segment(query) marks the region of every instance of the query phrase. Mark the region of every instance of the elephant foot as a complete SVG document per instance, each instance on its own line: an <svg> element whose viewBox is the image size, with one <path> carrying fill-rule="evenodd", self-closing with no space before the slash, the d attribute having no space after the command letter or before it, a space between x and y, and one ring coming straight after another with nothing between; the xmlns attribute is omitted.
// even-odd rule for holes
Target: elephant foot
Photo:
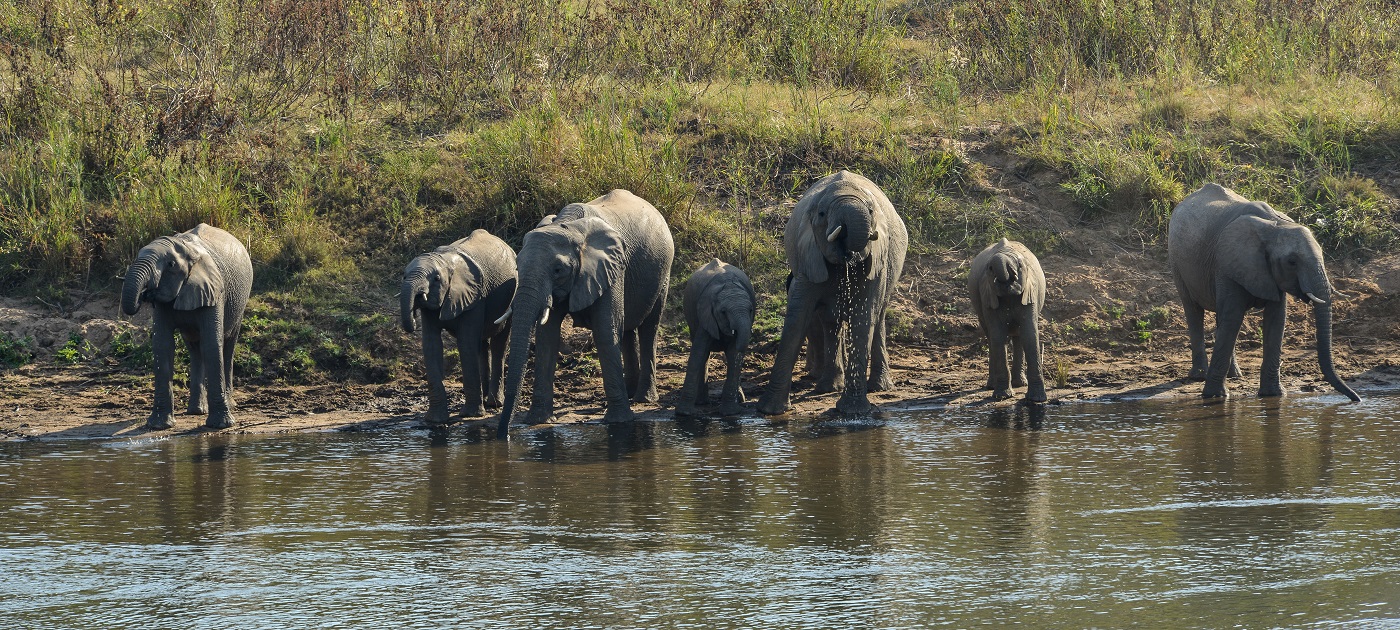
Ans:
<svg viewBox="0 0 1400 630"><path fill-rule="evenodd" d="M1041 387L1033 387L1029 388L1024 399L1023 399L1025 403L1035 405L1042 405L1046 402L1048 398L1042 385Z"/></svg>
<svg viewBox="0 0 1400 630"><path fill-rule="evenodd" d="M1238 379L1243 378L1243 374L1237 365L1232 365L1230 370L1229 377L1233 379Z"/></svg>
<svg viewBox="0 0 1400 630"><path fill-rule="evenodd" d="M886 372L877 378L872 378L867 381L867 390L871 392L877 392L893 390L895 386L892 378Z"/></svg>
<svg viewBox="0 0 1400 630"><path fill-rule="evenodd" d="M463 406L459 413L459 416L465 418L474 418L481 417L485 415L483 408L480 404L471 405L471 403Z"/></svg>
<svg viewBox="0 0 1400 630"><path fill-rule="evenodd" d="M811 393L816 394L824 394L837 392L841 390L841 383L835 379L822 378L815 383Z"/></svg>
<svg viewBox="0 0 1400 630"><path fill-rule="evenodd" d="M1283 397L1285 394L1281 387L1277 384L1267 386L1261 385L1258 391L1258 397Z"/></svg>
<svg viewBox="0 0 1400 630"><path fill-rule="evenodd" d="M763 415L779 415L785 413L790 407L789 401L787 396L778 396L770 394L765 394L760 400L756 411Z"/></svg>
<svg viewBox="0 0 1400 630"><path fill-rule="evenodd" d="M609 407L605 413L603 423L610 424L630 422L634 420L635 416L629 406L621 406L617 407Z"/></svg>
<svg viewBox="0 0 1400 630"><path fill-rule="evenodd" d="M221 413L216 412L209 415L206 419L205 426L210 429L227 429L234 426L234 417L226 411Z"/></svg>
<svg viewBox="0 0 1400 630"><path fill-rule="evenodd" d="M1229 394L1223 383L1215 384L1207 382L1202 393L1202 398L1211 399L1215 398L1224 399L1228 399Z"/></svg>
<svg viewBox="0 0 1400 630"><path fill-rule="evenodd" d="M864 415L870 412L872 407L867 397L863 395L856 396L848 395L843 395L837 402L836 409L839 413L847 415Z"/></svg>
<svg viewBox="0 0 1400 630"><path fill-rule="evenodd" d="M1203 367L1193 367L1188 374L1188 379L1192 381L1205 381L1207 378L1207 368Z"/></svg>
<svg viewBox="0 0 1400 630"><path fill-rule="evenodd" d="M1011 382L1013 388L1025 387L1027 383L1025 376L1021 374L1017 374L1012 377Z"/></svg>
<svg viewBox="0 0 1400 630"><path fill-rule="evenodd" d="M523 423L517 421L517 424L534 425L551 423L554 419L552 409L546 410L539 410L531 409L525 416Z"/></svg>
<svg viewBox="0 0 1400 630"><path fill-rule="evenodd" d="M675 415L678 417L697 417L700 415L697 408L694 404L679 404L675 410Z"/></svg>
<svg viewBox="0 0 1400 630"><path fill-rule="evenodd" d="M494 396L486 398L485 402L486 409L499 409L503 407L503 399L499 396Z"/></svg>
<svg viewBox="0 0 1400 630"><path fill-rule="evenodd" d="M993 391L997 389L995 382L990 378L989 378L984 385L982 389L985 390L993 390Z"/></svg>
<svg viewBox="0 0 1400 630"><path fill-rule="evenodd" d="M718 410L721 416L728 417L741 415L745 412L742 404L738 401L731 400L731 401L721 404Z"/></svg>
<svg viewBox="0 0 1400 630"><path fill-rule="evenodd" d="M654 385L652 387L638 392L632 399L633 402L651 403L655 403L659 400L659 396L657 390Z"/></svg>
<svg viewBox="0 0 1400 630"><path fill-rule="evenodd" d="M200 403L192 403L188 405L186 413L189 415L204 415L208 413L207 404L202 402Z"/></svg>
<svg viewBox="0 0 1400 630"><path fill-rule="evenodd" d="M1014 391L1010 388L1001 387L1003 388L994 388L992 396L994 400L1004 400L1012 398L1014 395Z"/></svg>
<svg viewBox="0 0 1400 630"><path fill-rule="evenodd" d="M170 412L155 411L150 414L144 427L149 430L164 430L173 427Z"/></svg>

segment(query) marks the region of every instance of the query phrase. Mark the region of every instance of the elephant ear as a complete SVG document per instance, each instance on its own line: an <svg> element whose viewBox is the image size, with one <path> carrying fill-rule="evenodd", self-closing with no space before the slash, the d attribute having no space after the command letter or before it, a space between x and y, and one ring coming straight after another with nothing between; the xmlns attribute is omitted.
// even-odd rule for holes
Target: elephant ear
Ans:
<svg viewBox="0 0 1400 630"><path fill-rule="evenodd" d="M471 308L480 298L483 274L478 264L463 252L453 252L444 255L450 271L447 286L443 287L445 294L439 319L448 320L456 318Z"/></svg>
<svg viewBox="0 0 1400 630"><path fill-rule="evenodd" d="M187 257L189 261L189 272L173 302L174 309L187 311L223 303L224 280L209 251L198 237L186 234L181 234L171 239L178 253Z"/></svg>
<svg viewBox="0 0 1400 630"><path fill-rule="evenodd" d="M1043 306L1045 298L1045 289L1041 271L1031 264L1030 259L1023 255L1017 253L1016 258L1018 266L1018 272L1022 290L1021 305L1039 304Z"/></svg>
<svg viewBox="0 0 1400 630"><path fill-rule="evenodd" d="M570 291L569 312L577 312L591 305L622 277L624 246L619 232L601 218L587 217L568 222L570 228L581 232L579 255L579 267Z"/></svg>
<svg viewBox="0 0 1400 630"><path fill-rule="evenodd" d="M886 258L890 240L887 236L889 232L887 222L895 214L891 205L882 205L874 192L862 185L859 189L862 197L868 205L871 217L871 234L867 246L871 263L867 279L874 280L876 276L884 272Z"/></svg>
<svg viewBox="0 0 1400 630"><path fill-rule="evenodd" d="M1269 232L1278 228L1276 223L1253 216L1246 216L1235 219L1220 232L1215 253L1218 273L1243 287L1252 295L1262 300L1279 301L1283 296L1272 273L1265 239Z"/></svg>
<svg viewBox="0 0 1400 630"><path fill-rule="evenodd" d="M699 313L701 325L705 332L714 339L721 339L721 326L728 326L727 322L722 323L718 320L723 316L721 293L724 285L724 281L712 281L704 289L699 297L699 303L706 305L706 311Z"/></svg>
<svg viewBox="0 0 1400 630"><path fill-rule="evenodd" d="M811 213L824 202L826 195L822 194L818 200L808 196L801 199L789 219L785 228L784 241L789 266L793 273L802 275L813 283L825 283L829 278L826 262L817 238L825 239L825 235L815 234L810 221Z"/></svg>

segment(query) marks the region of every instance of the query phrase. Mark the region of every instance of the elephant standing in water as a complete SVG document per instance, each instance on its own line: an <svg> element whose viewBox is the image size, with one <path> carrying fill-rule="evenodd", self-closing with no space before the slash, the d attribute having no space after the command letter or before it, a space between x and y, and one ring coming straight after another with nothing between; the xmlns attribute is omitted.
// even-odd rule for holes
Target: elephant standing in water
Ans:
<svg viewBox="0 0 1400 630"><path fill-rule="evenodd" d="M736 415L742 411L743 393L740 387L744 351L747 347L756 313L756 297L749 278L743 271L716 258L696 271L687 282L684 291L683 312L690 331L691 348L685 379L676 408L676 414L684 416L697 414L696 405L708 403L707 366L710 353L715 350L724 350L727 366L727 374L720 400L720 414Z"/></svg>
<svg viewBox="0 0 1400 630"><path fill-rule="evenodd" d="M142 248L125 276L121 309L128 315L136 315L142 301L151 301L153 311L154 405L145 427L156 430L170 428L173 409L171 386L174 369L174 331L181 332L189 352L189 391L187 414L208 414L204 425L216 429L233 427L231 392L234 349L252 286L253 271L248 251L240 241L226 231L202 223L187 232L159 238Z"/></svg>
<svg viewBox="0 0 1400 630"><path fill-rule="evenodd" d="M429 409L425 420L432 425L448 423L448 402L444 379L442 331L453 334L458 346L465 400L461 415L465 417L481 416L484 396L487 407L497 408L502 405L500 392L505 348L510 328L508 321L497 322L508 309L516 289L516 254L505 242L479 228L467 237L416 257L406 267L400 288L402 328L410 334L414 332L414 312L422 313L422 348L429 387Z"/></svg>
<svg viewBox="0 0 1400 630"><path fill-rule="evenodd" d="M648 202L620 188L584 204L568 204L552 220L526 233L517 260L518 289L508 314L511 324L504 407L500 419L498 436L504 439L515 416L531 339L535 341L535 375L532 400L526 421L539 424L553 414L553 382L563 317L571 314L574 324L593 331L607 403L605 422L627 421L632 418L630 401L656 401L655 356L658 327L667 292L674 253L673 239L664 217Z"/></svg>
<svg viewBox="0 0 1400 630"><path fill-rule="evenodd" d="M1325 270L1323 253L1310 230L1262 202L1251 201L1222 186L1210 183L1183 199L1171 213L1168 238L1169 264L1185 312L1192 354L1191 379L1205 379L1204 398L1228 397L1224 379L1234 363L1235 342L1247 310L1263 308L1264 355L1258 392L1259 396L1282 396L1280 382L1281 348L1286 317L1285 299L1288 294L1312 304L1317 333L1317 352L1322 375L1337 391L1358 402L1361 398L1335 374L1331 351L1331 302L1334 292ZM1216 312L1215 342L1208 366L1204 344L1204 310Z"/></svg>
<svg viewBox="0 0 1400 630"><path fill-rule="evenodd" d="M972 261L968 279L968 293L982 331L987 337L990 350L988 379L986 388L992 390L994 399L1005 399L1013 396L1012 387L1028 386L1025 401L1042 404L1047 399L1043 378L1038 330L1038 320L1046 295L1045 278L1037 258L1022 244L1004 238L982 250ZM1009 370L1007 360L1008 342L1011 354L1011 366Z"/></svg>
<svg viewBox="0 0 1400 630"><path fill-rule="evenodd" d="M787 411L793 370L799 350L814 318L829 309L836 319L823 336L828 344L834 344L840 324L848 324L850 337L845 344L845 388L835 408L842 413L865 413L871 410L867 392L892 388L886 346L886 309L901 274L908 241L905 226L885 194L866 177L842 170L815 183L802 195L787 224L783 238L788 262L793 275L788 288L788 302L780 341L768 386L757 408L761 414L778 414Z"/></svg>

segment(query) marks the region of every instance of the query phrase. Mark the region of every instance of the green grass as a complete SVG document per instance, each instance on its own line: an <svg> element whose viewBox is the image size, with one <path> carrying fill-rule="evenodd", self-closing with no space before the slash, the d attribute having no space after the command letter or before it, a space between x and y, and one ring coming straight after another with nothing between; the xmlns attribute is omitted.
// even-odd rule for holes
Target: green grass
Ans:
<svg viewBox="0 0 1400 630"><path fill-rule="evenodd" d="M387 379L414 364L412 340L393 330L395 277L413 255L481 227L513 243L544 214L622 186L648 199L666 215L678 242L673 286L710 257L720 257L747 269L768 306L779 307L784 271L779 231L793 201L812 180L842 167L868 174L887 192L909 224L912 254L977 250L1002 235L1054 252L1060 237L1032 216L1008 208L989 175L1015 158L1052 177L1081 222L1128 225L1138 243L1160 246L1172 204L1206 181L1216 181L1271 204L1313 228L1330 256L1365 258L1396 249L1399 205L1377 176L1400 155L1400 16L1382 0L1320 0L1314 3L1252 2L1108 3L1084 0L827 0L816 5L802 0L642 0L628 4L498 0L207 4L48 0L0 5L0 291L32 295L72 287L110 288L142 244L203 221L228 229L249 245L257 280L244 346L234 358L242 375L291 382ZM759 321L759 333L775 335L781 321Z"/></svg>

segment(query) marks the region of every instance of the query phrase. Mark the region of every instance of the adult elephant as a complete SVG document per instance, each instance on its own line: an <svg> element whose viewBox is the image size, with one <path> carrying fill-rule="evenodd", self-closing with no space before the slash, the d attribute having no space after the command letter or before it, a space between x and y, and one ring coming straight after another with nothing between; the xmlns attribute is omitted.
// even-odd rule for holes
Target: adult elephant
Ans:
<svg viewBox="0 0 1400 630"><path fill-rule="evenodd" d="M1028 386L1025 399L1029 403L1043 403L1047 399L1043 378L1038 330L1038 319L1047 293L1044 274L1035 255L1021 243L1003 238L984 249L972 261L968 278L968 294L982 331L987 336L989 347L989 376L986 388L992 390L994 399L1012 398L1014 387ZM1008 369L1008 345L1010 346L1011 364Z"/></svg>
<svg viewBox="0 0 1400 630"><path fill-rule="evenodd" d="M1263 202L1251 201L1222 186L1210 183L1183 199L1172 211L1168 233L1169 264L1185 312L1192 354L1191 378L1206 380L1202 396L1208 398L1229 396L1224 381L1233 363L1235 343L1246 311L1263 308L1264 355L1258 395L1280 396L1281 347L1286 318L1285 297L1289 295L1312 304L1316 323L1318 360L1324 377L1337 391L1358 402L1361 398L1336 375L1331 354L1331 304L1333 289L1325 270L1323 253L1310 230ZM1204 310L1216 312L1215 342L1208 368L1204 344Z"/></svg>
<svg viewBox="0 0 1400 630"><path fill-rule="evenodd" d="M803 338L808 335L812 320L823 309L830 309L836 320L823 337L834 347L836 328L847 323L850 336L846 342L845 387L836 407L841 413L865 413L869 411L868 391L891 389L886 342L886 309L901 274L908 241L905 225L884 193L868 178L844 170L817 181L803 194L787 223L783 239L788 263L793 275L788 288L788 303L779 345L768 387L757 406L761 414L778 414L787 411L793 370Z"/></svg>
<svg viewBox="0 0 1400 630"><path fill-rule="evenodd" d="M170 428L173 408L171 389L174 361L174 331L181 332L189 352L189 414L208 414L204 425L217 429L233 427L231 392L234 349L251 288L253 272L247 249L239 240L224 230L202 223L186 232L159 238L142 248L125 276L121 309L128 315L136 315L143 300L153 304L154 405L145 427L156 430Z"/></svg>
<svg viewBox="0 0 1400 630"><path fill-rule="evenodd" d="M487 407L502 407L501 386L505 348L509 333L509 322L496 322L508 310L516 288L516 254L505 242L484 230L477 229L467 237L415 257L406 267L400 288L402 329L411 334L415 330L414 313L420 313L422 322L422 348L429 387L427 423L444 424L449 421L447 393L444 384L442 331L448 331L454 338L458 346L465 400L461 415L468 418L482 415L483 397Z"/></svg>
<svg viewBox="0 0 1400 630"><path fill-rule="evenodd" d="M593 331L607 403L605 422L627 421L632 418L630 400L656 402L655 353L658 328L667 293L674 250L672 235L664 218L650 203L626 190L616 189L587 203L566 205L553 219L526 233L517 260L518 289L508 313L511 324L504 407L500 417L498 436L504 438L517 413L517 402L532 337L535 343L535 375L531 404L526 418L531 424L546 421L553 414L553 382L563 318L570 314L575 324Z"/></svg>

